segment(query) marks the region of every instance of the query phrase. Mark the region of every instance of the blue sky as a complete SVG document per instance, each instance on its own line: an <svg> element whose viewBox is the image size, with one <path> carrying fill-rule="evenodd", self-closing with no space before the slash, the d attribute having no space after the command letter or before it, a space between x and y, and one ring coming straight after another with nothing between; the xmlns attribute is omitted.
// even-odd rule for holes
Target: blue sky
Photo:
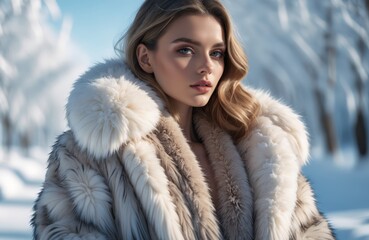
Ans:
<svg viewBox="0 0 369 240"><path fill-rule="evenodd" d="M57 0L60 9L63 17L68 17L72 18L73 24L71 35L73 42L85 53L92 63L103 60L105 58L114 57L115 55L113 47L116 42L125 31L133 19L138 8L142 4L143 0L111 0L107 1L101 0ZM58 23L54 24L58 27Z"/></svg>

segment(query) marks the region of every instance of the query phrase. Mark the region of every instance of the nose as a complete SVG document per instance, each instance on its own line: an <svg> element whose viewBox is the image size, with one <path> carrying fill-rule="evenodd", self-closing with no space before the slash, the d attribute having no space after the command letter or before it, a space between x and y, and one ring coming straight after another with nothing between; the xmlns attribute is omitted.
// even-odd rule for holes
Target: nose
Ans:
<svg viewBox="0 0 369 240"><path fill-rule="evenodd" d="M213 64L210 57L211 56L205 55L201 57L200 56L199 64L198 73L203 75L207 75L212 73L213 69Z"/></svg>

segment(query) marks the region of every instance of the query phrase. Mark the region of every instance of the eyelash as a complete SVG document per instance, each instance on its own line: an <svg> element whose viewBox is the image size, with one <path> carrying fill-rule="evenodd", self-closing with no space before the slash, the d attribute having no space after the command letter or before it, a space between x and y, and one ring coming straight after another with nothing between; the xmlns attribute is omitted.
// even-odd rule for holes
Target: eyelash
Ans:
<svg viewBox="0 0 369 240"><path fill-rule="evenodd" d="M177 52L184 55L188 55L190 51L191 54L194 54L194 52L191 48L187 47L185 47L178 49Z"/></svg>
<svg viewBox="0 0 369 240"><path fill-rule="evenodd" d="M220 50L216 50L212 52L212 54L216 53L220 55L218 56L214 56L217 58L223 58L224 56L224 52Z"/></svg>
<svg viewBox="0 0 369 240"><path fill-rule="evenodd" d="M180 54L185 55L193 54L195 53L193 49L189 47L184 47L179 49L176 51ZM220 59L224 57L224 52L221 50L217 50L213 51L210 55L213 57ZM219 56L214 56L214 54L216 54Z"/></svg>

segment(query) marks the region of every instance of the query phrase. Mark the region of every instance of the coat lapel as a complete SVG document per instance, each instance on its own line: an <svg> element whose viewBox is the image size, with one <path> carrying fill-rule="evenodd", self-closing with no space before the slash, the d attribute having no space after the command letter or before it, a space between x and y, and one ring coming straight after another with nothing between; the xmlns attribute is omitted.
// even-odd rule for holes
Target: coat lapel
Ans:
<svg viewBox="0 0 369 240"><path fill-rule="evenodd" d="M168 184L168 180L163 168L162 168L160 159L157 158L156 149L149 141L143 140L128 143L122 150L121 155L122 163L127 174L135 190L135 192L143 208L147 220L150 226L152 226L158 239L184 239L179 222L178 216L169 191Z"/></svg>
<svg viewBox="0 0 369 240"><path fill-rule="evenodd" d="M253 239L253 201L250 187L244 164L230 136L225 132L215 125L207 121L205 117L198 113L194 119L196 130L200 138L202 139L208 154L211 165L214 172L217 189L217 200L218 206L216 206L217 212L225 239Z"/></svg>
<svg viewBox="0 0 369 240"><path fill-rule="evenodd" d="M254 91L255 96L261 101L261 112L247 137L243 139L237 144L237 148L245 164L249 177L250 183L253 188L255 219L255 239L289 239L293 213L296 206L298 184L297 183L301 165L306 162L308 149L308 143L304 127L297 116L287 107L274 100L266 94Z"/></svg>
<svg viewBox="0 0 369 240"><path fill-rule="evenodd" d="M172 164L174 164L177 176L179 180L176 186L183 195L181 196L185 201L191 217L196 239L219 239L220 237L219 229L208 187L205 181L203 174L199 165L177 122L171 117L167 117L163 116L160 120L157 129L157 137L166 153L171 158Z"/></svg>

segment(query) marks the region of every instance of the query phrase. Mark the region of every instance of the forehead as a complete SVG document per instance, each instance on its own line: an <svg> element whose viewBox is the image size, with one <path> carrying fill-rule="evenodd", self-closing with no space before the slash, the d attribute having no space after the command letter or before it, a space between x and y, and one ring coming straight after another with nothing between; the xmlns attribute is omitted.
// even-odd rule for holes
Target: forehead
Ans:
<svg viewBox="0 0 369 240"><path fill-rule="evenodd" d="M221 23L217 19L210 15L205 14L203 15L187 15L181 16L175 20L170 24L161 38L162 40L172 41L178 38L188 38L205 43L217 43L224 42L224 32Z"/></svg>

